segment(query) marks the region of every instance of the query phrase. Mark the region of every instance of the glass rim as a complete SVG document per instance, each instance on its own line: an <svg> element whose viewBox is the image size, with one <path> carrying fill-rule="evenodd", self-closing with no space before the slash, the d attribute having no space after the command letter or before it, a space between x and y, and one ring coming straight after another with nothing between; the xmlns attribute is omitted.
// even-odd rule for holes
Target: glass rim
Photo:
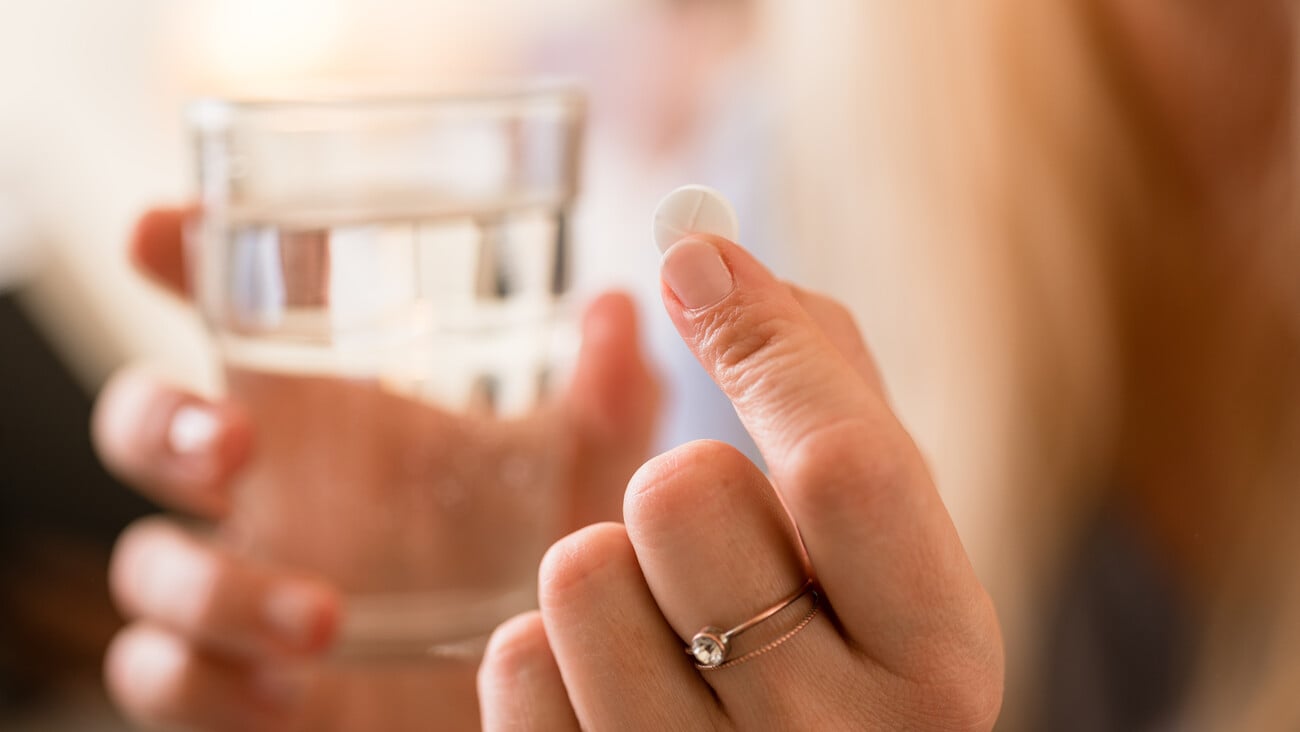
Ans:
<svg viewBox="0 0 1300 732"><path fill-rule="evenodd" d="M227 129L238 116L317 111L326 112L438 111L443 108L491 108L517 105L522 109L537 105L561 109L574 116L580 116L585 112L586 95L579 83L568 81L532 81L410 91L369 91L359 89L274 95L232 96L199 96L184 104L185 116L192 128L201 131Z"/></svg>

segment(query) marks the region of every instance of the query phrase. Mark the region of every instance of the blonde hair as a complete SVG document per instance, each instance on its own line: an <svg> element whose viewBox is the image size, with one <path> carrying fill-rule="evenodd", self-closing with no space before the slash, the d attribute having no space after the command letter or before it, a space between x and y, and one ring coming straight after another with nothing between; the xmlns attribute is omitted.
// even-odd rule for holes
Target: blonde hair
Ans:
<svg viewBox="0 0 1300 732"><path fill-rule="evenodd" d="M1251 494L1252 506L1227 504L1214 571L1241 580L1245 566L1261 577L1251 587L1215 585L1213 622L1194 687L1224 689L1221 676L1252 600L1279 601L1279 540L1283 526L1264 526L1265 519L1296 516L1300 466L1294 458L1300 411L1300 249L1279 235L1293 230L1289 129L1264 130L1279 110L1254 109L1257 128L1242 128L1272 146L1243 160L1207 161L1196 157L1222 141L1209 136L1200 151L1173 139L1137 73L1131 43L1097 5L1008 0L989 3L876 3L831 0L821 3L770 3L767 41L786 99L792 227L807 279L849 303L872 344L901 415L930 456L937 479L980 574L998 601L1009 647L1006 728L1027 727L1045 603L1080 532L1115 488L1141 478L1169 489L1178 445L1160 443L1184 418L1199 423L1190 434L1222 440L1210 446L1216 475L1205 477L1204 498ZM1222 713L1294 720L1272 702L1221 690L1187 714L1204 721ZM1256 253L1251 263L1234 262L1232 240ZM1295 665L1280 659L1271 678L1295 678ZM1272 635L1279 639L1300 634L1291 620ZM1242 350L1230 358L1212 349L1228 346Z"/></svg>

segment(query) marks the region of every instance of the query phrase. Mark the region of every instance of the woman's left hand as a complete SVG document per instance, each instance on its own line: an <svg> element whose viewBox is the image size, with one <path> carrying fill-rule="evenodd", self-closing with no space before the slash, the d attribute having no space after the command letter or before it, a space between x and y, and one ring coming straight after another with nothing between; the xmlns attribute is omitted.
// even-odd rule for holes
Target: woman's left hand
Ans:
<svg viewBox="0 0 1300 732"><path fill-rule="evenodd" d="M845 310L832 302L781 284L741 247L719 238L693 236L670 248L662 264L665 306L682 336L733 403L771 468L771 480L734 449L715 442L689 443L647 463L631 481L623 503L626 524L600 523L573 534L553 546L540 569L540 611L517 617L496 631L478 677L486 729L595 730L774 729L802 730L879 729L986 730L993 726L1001 705L1004 653L992 602L977 579L920 454L886 402L869 354ZM701 670L684 650L701 627L734 628L791 595L811 577L817 590L732 638L731 666Z"/></svg>

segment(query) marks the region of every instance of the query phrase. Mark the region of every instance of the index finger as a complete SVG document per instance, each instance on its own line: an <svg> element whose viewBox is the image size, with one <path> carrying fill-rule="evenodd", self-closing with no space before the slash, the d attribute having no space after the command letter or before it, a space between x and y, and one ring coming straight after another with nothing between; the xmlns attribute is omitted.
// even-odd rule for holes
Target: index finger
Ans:
<svg viewBox="0 0 1300 732"><path fill-rule="evenodd" d="M694 235L677 243L664 254L661 272L665 307L684 340L731 401L762 453L800 530L812 564L851 641L885 664L906 664L919 657L917 644L931 641L968 647L968 638L951 638L954 629L972 627L972 610L988 604L917 448L887 405L882 393L848 362L788 289L743 248L718 236Z"/></svg>
<svg viewBox="0 0 1300 732"><path fill-rule="evenodd" d="M196 207L162 207L149 210L138 219L129 244L129 255L132 262L143 274L175 295L189 297L189 289L183 249L184 229L187 221L197 213Z"/></svg>

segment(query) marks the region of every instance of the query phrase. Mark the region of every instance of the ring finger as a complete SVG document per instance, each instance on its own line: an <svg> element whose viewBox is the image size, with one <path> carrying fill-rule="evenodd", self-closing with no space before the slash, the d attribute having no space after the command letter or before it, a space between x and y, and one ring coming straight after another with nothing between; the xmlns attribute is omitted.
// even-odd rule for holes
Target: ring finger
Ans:
<svg viewBox="0 0 1300 732"><path fill-rule="evenodd" d="M128 529L115 551L109 579L117 604L127 617L145 619L217 654L248 659L275 657L311 657L324 651L335 635L339 617L339 600L332 589L313 579L273 571L239 559L185 531L168 520L154 518L141 520Z"/></svg>
<svg viewBox="0 0 1300 732"><path fill-rule="evenodd" d="M653 730L714 728L719 717L714 697L685 662L674 632L663 618L645 582L623 524L604 523L585 527L554 544L542 561L539 576L539 603L546 634L574 711L583 729ZM557 706L558 701L529 703L533 706Z"/></svg>
<svg viewBox="0 0 1300 732"><path fill-rule="evenodd" d="M657 605L684 645L706 624L727 630L747 621L800 588L810 577L795 528L767 478L743 454L720 442L695 442L648 462L632 481L625 498L624 517L641 568ZM840 636L823 601L810 593L732 639L727 658L739 662L699 672L717 693L724 711L741 728L819 729L819 715L827 708L820 703L809 710L805 700L812 698L832 702L842 694L846 704L830 708L850 709L852 698L861 698L863 690L840 688L845 678L862 678L859 661ZM688 668L692 660L683 653L678 662Z"/></svg>

